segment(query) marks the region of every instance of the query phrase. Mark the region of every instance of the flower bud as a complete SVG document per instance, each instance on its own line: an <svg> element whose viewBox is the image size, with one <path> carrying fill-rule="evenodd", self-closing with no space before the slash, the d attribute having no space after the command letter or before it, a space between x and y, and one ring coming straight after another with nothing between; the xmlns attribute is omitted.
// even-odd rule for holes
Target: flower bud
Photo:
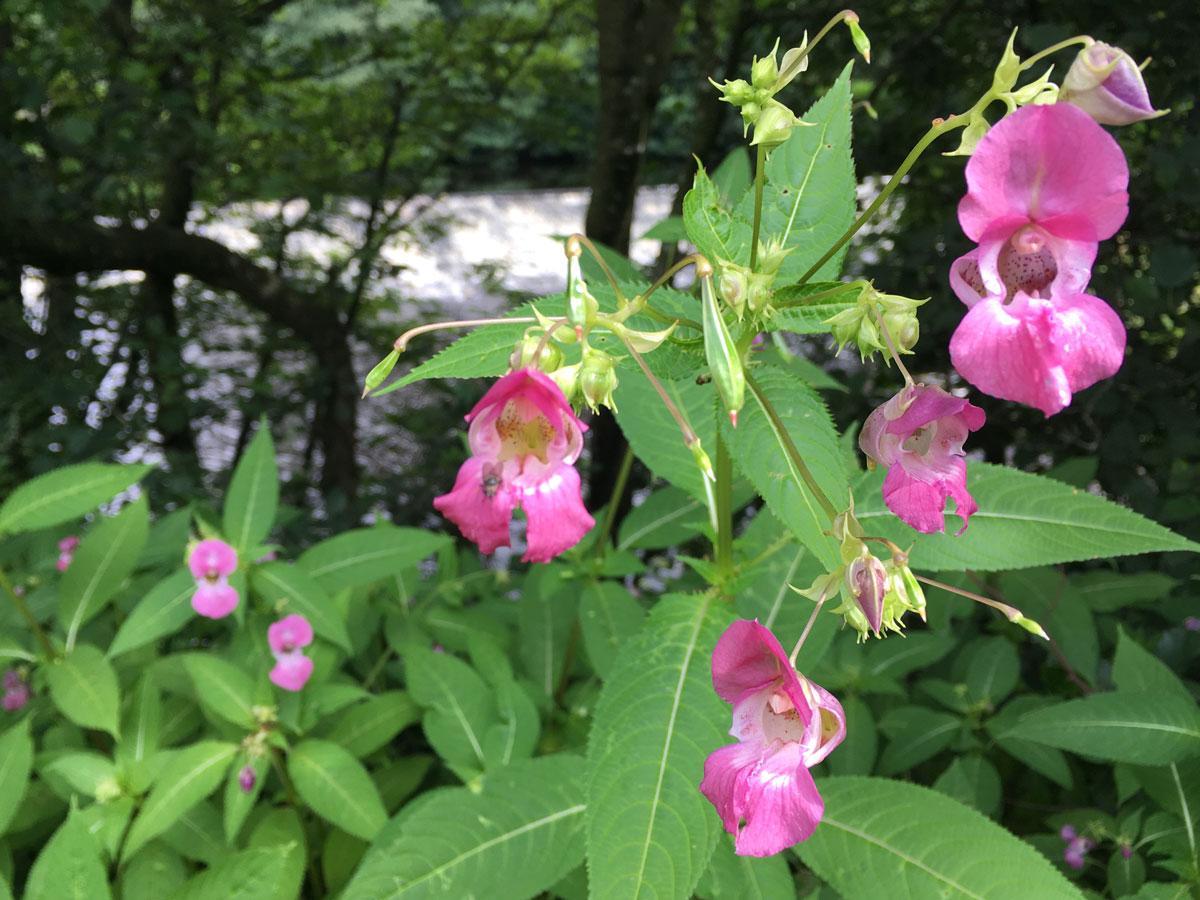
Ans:
<svg viewBox="0 0 1200 900"><path fill-rule="evenodd" d="M381 385L390 375L399 359L399 351L394 349L367 374L364 384L364 397Z"/></svg>
<svg viewBox="0 0 1200 900"><path fill-rule="evenodd" d="M1020 58L1014 49L1015 36L1017 32L1015 27L1011 34L1005 49L994 73L993 84L993 90L998 93L1005 93L1011 90L1020 74Z"/></svg>
<svg viewBox="0 0 1200 900"><path fill-rule="evenodd" d="M758 272L773 277L778 273L787 255L791 252L792 248L783 245L781 241L775 240L766 242L760 242L757 263Z"/></svg>
<svg viewBox="0 0 1200 900"><path fill-rule="evenodd" d="M738 79L718 84L710 79L711 83L722 93L721 100L737 107L742 107L753 99L755 92L749 83L742 79Z"/></svg>
<svg viewBox="0 0 1200 900"><path fill-rule="evenodd" d="M120 784L115 777L108 776L99 780L95 788L94 796L97 802L101 804L109 803L121 797L124 792Z"/></svg>
<svg viewBox="0 0 1200 900"><path fill-rule="evenodd" d="M577 363L573 365L561 367L546 374L559 388L568 402L573 402L578 386L578 377L581 364Z"/></svg>
<svg viewBox="0 0 1200 900"><path fill-rule="evenodd" d="M915 612L923 621L926 617L926 599L923 591L907 563L907 555L894 554L885 567L888 579L887 592L884 598L883 627L898 632L903 629L903 615L908 612Z"/></svg>
<svg viewBox="0 0 1200 900"><path fill-rule="evenodd" d="M910 313L888 313L883 316L883 320L888 332L896 346L897 351L901 353L909 352L916 344L919 337L919 322L916 316Z"/></svg>
<svg viewBox="0 0 1200 900"><path fill-rule="evenodd" d="M722 268L722 273L718 282L718 292L722 300L736 315L739 321L742 319L748 292L748 278L740 266L725 264Z"/></svg>
<svg viewBox="0 0 1200 900"><path fill-rule="evenodd" d="M870 40L861 26L857 14L851 13L844 20L851 33L852 41L855 48L863 57L869 65L871 54Z"/></svg>
<svg viewBox="0 0 1200 900"><path fill-rule="evenodd" d="M776 52L774 48L769 55L762 58L754 57L751 68L751 83L754 88L772 92L775 88L779 73L778 65L776 59Z"/></svg>
<svg viewBox="0 0 1200 900"><path fill-rule="evenodd" d="M238 784L243 793L249 794L253 791L257 783L257 774L253 765L247 764L240 771L238 777Z"/></svg>
<svg viewBox="0 0 1200 900"><path fill-rule="evenodd" d="M760 113L754 123L754 136L750 142L752 146L761 145L770 150L786 141L793 127L803 123L792 111L782 104L772 100Z"/></svg>
<svg viewBox="0 0 1200 900"><path fill-rule="evenodd" d="M1164 115L1168 110L1154 110L1141 71L1129 54L1119 48L1100 42L1094 42L1079 52L1064 80L1058 99L1077 105L1102 125L1126 125Z"/></svg>
<svg viewBox="0 0 1200 900"><path fill-rule="evenodd" d="M862 553L846 566L845 579L846 587L862 612L870 628L878 638L883 622L884 597L887 592L889 579L884 564L864 547Z"/></svg>
<svg viewBox="0 0 1200 900"><path fill-rule="evenodd" d="M556 346L548 341L543 342L543 335L526 334L513 350L509 360L510 368L514 370L525 368L536 368L544 372L552 372L561 366L563 361L563 354Z"/></svg>
<svg viewBox="0 0 1200 900"><path fill-rule="evenodd" d="M579 388L586 403L593 412L597 412L600 406L606 406L616 412L616 406L612 395L618 384L613 359L605 352L589 349L584 354L579 372L578 379Z"/></svg>

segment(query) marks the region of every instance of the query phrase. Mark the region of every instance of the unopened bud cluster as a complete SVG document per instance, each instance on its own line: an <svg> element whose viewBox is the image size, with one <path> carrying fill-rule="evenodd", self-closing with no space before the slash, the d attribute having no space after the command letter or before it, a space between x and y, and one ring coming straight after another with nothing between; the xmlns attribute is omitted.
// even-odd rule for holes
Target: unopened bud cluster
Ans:
<svg viewBox="0 0 1200 900"><path fill-rule="evenodd" d="M889 337L895 352L902 354L910 353L918 341L920 330L916 310L927 301L878 292L871 283L864 283L854 306L839 313L825 321L839 345L839 351L849 344L856 345L864 361L878 351L884 352L886 359L889 354Z"/></svg>

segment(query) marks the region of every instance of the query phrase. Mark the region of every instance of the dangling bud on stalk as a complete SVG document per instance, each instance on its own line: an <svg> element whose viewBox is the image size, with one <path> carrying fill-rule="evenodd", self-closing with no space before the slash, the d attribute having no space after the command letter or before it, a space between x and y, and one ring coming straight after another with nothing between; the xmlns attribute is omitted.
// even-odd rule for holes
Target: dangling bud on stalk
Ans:
<svg viewBox="0 0 1200 900"><path fill-rule="evenodd" d="M399 359L399 351L394 349L381 360L367 375L364 384L364 390L362 396L364 398L383 383L390 375Z"/></svg>
<svg viewBox="0 0 1200 900"><path fill-rule="evenodd" d="M723 318L714 292L711 266L705 263L697 266L701 287L702 317L706 358L723 403L729 412L731 423L736 427L737 415L744 403L745 377L740 354Z"/></svg>
<svg viewBox="0 0 1200 900"><path fill-rule="evenodd" d="M573 329L577 339L582 339L594 322L598 309L598 303L590 293L581 272L580 259L582 251L577 238L573 236L567 240L566 253L568 260L568 268L566 292L567 296L567 322Z"/></svg>

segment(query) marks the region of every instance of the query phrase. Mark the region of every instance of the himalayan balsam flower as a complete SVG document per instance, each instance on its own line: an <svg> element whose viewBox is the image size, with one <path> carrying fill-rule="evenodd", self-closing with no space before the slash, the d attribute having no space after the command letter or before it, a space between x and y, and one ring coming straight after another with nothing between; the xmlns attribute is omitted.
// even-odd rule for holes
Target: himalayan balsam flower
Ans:
<svg viewBox="0 0 1200 900"><path fill-rule="evenodd" d="M239 771L238 778L238 785L242 792L248 794L252 792L257 782L257 774L253 765L247 764Z"/></svg>
<svg viewBox="0 0 1200 900"><path fill-rule="evenodd" d="M1184 619L1184 628L1189 631L1196 632L1200 632L1200 617L1189 616Z"/></svg>
<svg viewBox="0 0 1200 900"><path fill-rule="evenodd" d="M459 527L464 536L477 544L484 554L509 544L509 526L515 507L523 508L527 521L527 550L523 558L526 562L546 562L575 545L595 523L582 503L580 478L573 466L581 451L584 425L575 415L561 390L544 373L531 369L519 369L498 380L466 417L470 425L468 437L472 455L460 468L452 492L435 498L434 506Z"/></svg>
<svg viewBox="0 0 1200 900"><path fill-rule="evenodd" d="M966 530L969 518L979 508L966 488L966 464L962 445L970 432L979 430L985 422L985 414L980 408L935 386L909 385L872 412L864 423L859 439L860 448L870 459L889 470L883 484L883 497L888 508L903 521L922 533L940 532L945 530L944 510L947 498L954 498L956 512L963 522L958 534Z"/></svg>
<svg viewBox="0 0 1200 900"><path fill-rule="evenodd" d="M312 675L314 666L313 661L302 653L302 648L309 646L314 638L312 626L303 615L291 614L268 627L268 642L276 663L269 674L270 680L280 688L290 691L300 691Z"/></svg>
<svg viewBox="0 0 1200 900"><path fill-rule="evenodd" d="M65 572L72 562L74 553L80 543L80 539L77 536L71 535L61 539L58 543L59 555L56 562L56 567L59 572Z"/></svg>
<svg viewBox="0 0 1200 900"><path fill-rule="evenodd" d="M190 571L196 580L197 588L192 598L192 606L199 615L214 619L223 618L233 612L239 601L238 593L228 582L228 576L236 570L238 561L235 549L221 540L207 539L196 544L189 555L188 563Z"/></svg>
<svg viewBox="0 0 1200 900"><path fill-rule="evenodd" d="M1134 60L1125 51L1102 42L1093 42L1078 53L1064 80L1059 96L1060 100L1072 103L1082 109L1100 124L1121 126L1161 116L1167 112L1154 109L1141 71Z"/></svg>
<svg viewBox="0 0 1200 900"><path fill-rule="evenodd" d="M1128 214L1128 168L1118 144L1086 114L1071 104L1023 107L1002 120L986 134L966 168L968 192L959 205L959 224L979 246L953 262L949 283L969 310L950 341L951 358L960 375L986 394L1036 407L1049 416L1065 408L1077 392L1115 373L1122 363L1126 334L1120 318L1105 301L1085 293L1099 242L1112 236Z"/></svg>
<svg viewBox="0 0 1200 900"><path fill-rule="evenodd" d="M739 742L719 748L707 757L700 789L716 808L727 831L735 836L735 850L740 855L769 856L808 838L821 820L825 807L808 768L822 761L845 737L845 717L841 706L831 694L796 672L774 635L757 621L739 620L730 625L718 641L711 660L715 691L734 706L731 733Z"/></svg>
<svg viewBox="0 0 1200 900"><path fill-rule="evenodd" d="M9 669L3 674L3 686L4 692L2 700L2 707L9 712L14 712L23 708L28 702L30 698L30 691L27 683L17 670Z"/></svg>

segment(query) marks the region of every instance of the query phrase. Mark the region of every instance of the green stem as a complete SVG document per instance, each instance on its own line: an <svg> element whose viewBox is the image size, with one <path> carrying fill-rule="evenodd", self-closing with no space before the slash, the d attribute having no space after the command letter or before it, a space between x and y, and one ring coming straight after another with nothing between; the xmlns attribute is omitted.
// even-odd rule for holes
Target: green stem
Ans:
<svg viewBox="0 0 1200 900"><path fill-rule="evenodd" d="M853 17L857 22L858 16L854 11L847 9L838 13L825 24L812 40L808 43L800 54L791 61L787 69L778 74L781 80L790 75L792 71L802 65L803 61L831 30L844 20Z"/></svg>
<svg viewBox="0 0 1200 900"><path fill-rule="evenodd" d="M1044 58L1073 45L1080 44L1086 46L1094 40L1088 35L1078 35L1071 38L1061 41L1042 50L1020 63L1020 71L1025 71L1031 68Z"/></svg>
<svg viewBox="0 0 1200 900"><path fill-rule="evenodd" d="M570 246L572 240L576 241L588 250L602 271L614 292L619 304L623 305L626 301L616 277L593 242L583 234L576 233L568 237L568 256L572 252Z"/></svg>
<svg viewBox="0 0 1200 900"><path fill-rule="evenodd" d="M766 151L762 144L757 146L754 185L754 206L752 236L749 267L753 272L757 266L758 248L761 225L764 185L765 187L765 173Z"/></svg>
<svg viewBox="0 0 1200 900"><path fill-rule="evenodd" d="M792 467L832 521L840 513L824 492L809 469L774 407L751 374L746 371L745 376L747 386L766 415L779 442L788 457Z"/></svg>
<svg viewBox="0 0 1200 900"><path fill-rule="evenodd" d="M827 262L868 222L873 218L891 195L900 185L905 174L912 168L923 153L937 138L968 123L970 113L963 113L938 122L931 127L912 149L875 199L841 237L800 277L798 284L805 284Z"/></svg>
<svg viewBox="0 0 1200 900"><path fill-rule="evenodd" d="M598 558L603 557L607 551L609 538L615 525L617 510L624 495L634 459L634 453L632 447L626 443L625 452L612 491L601 528L596 541L596 554Z"/></svg>
<svg viewBox="0 0 1200 900"><path fill-rule="evenodd" d="M732 477L732 459L724 440L718 430L716 441L715 473L716 477L716 508L717 528L715 540L716 563L723 573L729 573L733 566L732 546L733 540Z"/></svg>
<svg viewBox="0 0 1200 900"><path fill-rule="evenodd" d="M42 648L47 662L52 661L57 655L45 632L22 597L17 593L4 572L0 569L0 585L9 596L20 614L25 620L36 637Z"/></svg>

